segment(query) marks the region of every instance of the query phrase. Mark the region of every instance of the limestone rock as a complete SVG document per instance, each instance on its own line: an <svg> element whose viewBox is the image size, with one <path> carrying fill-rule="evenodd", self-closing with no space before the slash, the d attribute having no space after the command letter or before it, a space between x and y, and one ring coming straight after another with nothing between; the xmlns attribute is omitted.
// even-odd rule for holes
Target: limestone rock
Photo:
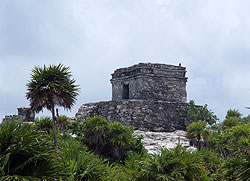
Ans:
<svg viewBox="0 0 250 181"><path fill-rule="evenodd" d="M142 139L142 141L145 147L148 151L150 153L160 154L160 147L164 147L170 149L175 147L180 144L184 147L190 150L195 150L196 148L190 146L189 141L190 140L186 138L186 132L182 130L177 130L173 132L153 132L147 131L135 130L134 133L134 135L141 135L145 138Z"/></svg>

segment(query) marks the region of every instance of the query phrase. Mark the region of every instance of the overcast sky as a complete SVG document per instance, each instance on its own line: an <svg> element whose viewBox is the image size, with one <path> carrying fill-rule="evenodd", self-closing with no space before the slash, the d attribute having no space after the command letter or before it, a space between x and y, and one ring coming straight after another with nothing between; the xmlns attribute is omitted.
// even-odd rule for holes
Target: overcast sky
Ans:
<svg viewBox="0 0 250 181"><path fill-rule="evenodd" d="M188 100L192 100L201 105L208 104L209 108L213 111L223 120L228 109L237 109L245 115L250 114L250 110L243 108L250 105L250 12L250 0L244 0L21 0L0 0L0 118L7 114L17 114L16 108L30 105L25 97L26 91L26 84L30 77L31 70L35 66L62 63L70 67L74 78L81 87L81 91L76 104L68 115L74 116L81 104L89 102L95 102L111 99L111 92L110 75L115 69L143 62L162 63L177 65L180 63L187 68L188 84L187 82Z"/></svg>

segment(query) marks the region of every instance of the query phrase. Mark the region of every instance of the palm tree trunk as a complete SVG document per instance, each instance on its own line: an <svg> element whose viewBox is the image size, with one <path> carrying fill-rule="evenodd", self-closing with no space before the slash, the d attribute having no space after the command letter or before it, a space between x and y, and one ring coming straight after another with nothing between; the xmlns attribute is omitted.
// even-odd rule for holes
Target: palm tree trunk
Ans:
<svg viewBox="0 0 250 181"><path fill-rule="evenodd" d="M201 141L200 143L201 137L200 133L199 135L198 133L197 143L198 141L198 148L199 152L201 148Z"/></svg>
<svg viewBox="0 0 250 181"><path fill-rule="evenodd" d="M56 121L54 107L53 105L51 110L52 114L53 126L53 132L54 142L54 146L58 147L57 146L57 142L56 129Z"/></svg>

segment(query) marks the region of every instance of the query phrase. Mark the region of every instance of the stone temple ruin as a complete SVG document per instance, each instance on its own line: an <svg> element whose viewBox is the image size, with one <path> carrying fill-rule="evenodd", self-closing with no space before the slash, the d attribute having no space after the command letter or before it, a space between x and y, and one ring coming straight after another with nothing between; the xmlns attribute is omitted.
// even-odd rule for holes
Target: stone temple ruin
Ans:
<svg viewBox="0 0 250 181"><path fill-rule="evenodd" d="M110 120L115 120L123 123L128 126L134 126L135 129L151 131L163 131L168 132L176 130L185 130L188 123L186 112L187 105L186 100L187 100L186 85L187 80L186 73L186 68L181 66L181 64L178 66L163 64L140 63L130 67L118 69L113 72L111 81L112 87L112 101L107 101L83 104L75 115L76 119L84 119L94 115L100 115Z"/></svg>
<svg viewBox="0 0 250 181"><path fill-rule="evenodd" d="M22 120L24 122L31 122L35 120L35 113L33 111L32 112L30 108L20 107L22 108L17 108L18 112L18 115L6 115L4 119L3 118L3 123L6 120Z"/></svg>

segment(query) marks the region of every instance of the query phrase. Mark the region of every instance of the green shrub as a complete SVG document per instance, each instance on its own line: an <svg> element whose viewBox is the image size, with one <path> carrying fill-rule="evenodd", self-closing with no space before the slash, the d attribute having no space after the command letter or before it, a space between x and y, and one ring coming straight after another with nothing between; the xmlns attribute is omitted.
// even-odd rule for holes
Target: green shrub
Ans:
<svg viewBox="0 0 250 181"><path fill-rule="evenodd" d="M239 170L243 164L244 162L242 158L240 157L231 157L233 158L229 158L226 160L224 165L223 168L225 172L224 177L227 180L236 180L236 179L239 174Z"/></svg>
<svg viewBox="0 0 250 181"><path fill-rule="evenodd" d="M106 144L104 150L107 154L111 158L120 160L125 158L124 157L126 152L126 150L128 150L133 137L132 134L133 134L133 130L129 127L124 126L122 123L116 122L110 122L107 129L106 136Z"/></svg>
<svg viewBox="0 0 250 181"><path fill-rule="evenodd" d="M78 181L83 180L127 180L129 178L120 168L113 165L108 164L106 160L104 158L104 160L90 152L88 152L86 147L69 135L68 134L64 134L60 138L59 144L61 152L60 156L62 157L63 165L64 168L67 169L70 174L70 176L66 179L69 180L74 180Z"/></svg>
<svg viewBox="0 0 250 181"><path fill-rule="evenodd" d="M60 130L67 130L69 125L71 124L69 120L69 117L65 116L66 115L62 115L58 117L57 118L57 123Z"/></svg>
<svg viewBox="0 0 250 181"><path fill-rule="evenodd" d="M129 151L128 149L127 154L128 156L131 152L133 155L134 151L135 153L144 154L146 151L147 153L147 151L144 146L142 142L143 136L141 135L137 136L133 136L131 143L130 141Z"/></svg>
<svg viewBox="0 0 250 181"><path fill-rule="evenodd" d="M220 180L224 177L222 177L223 173L222 166L224 161L220 155L216 152L210 150L206 148L203 148L199 151L194 152L195 155L196 153L196 157L201 159L203 163L204 169L205 167L206 172L205 174L208 180Z"/></svg>
<svg viewBox="0 0 250 181"><path fill-rule="evenodd" d="M228 148L230 148L231 155L241 151L247 148L249 149L250 143L250 124L246 124L244 125L239 125L235 126L230 129L225 130L225 134L227 134L229 138L227 144Z"/></svg>
<svg viewBox="0 0 250 181"><path fill-rule="evenodd" d="M141 177L138 179L147 181L147 180L151 181L152 180L205 180L201 178L203 178L205 171L203 166L202 165L202 160L193 153L189 151L187 151L181 148L181 146L177 146L177 147L171 150L165 149L161 149L161 154L154 154L144 161L141 162L141 166L143 171Z"/></svg>
<svg viewBox="0 0 250 181"><path fill-rule="evenodd" d="M106 133L108 128L108 121L104 118L100 116L95 116L84 120L83 130L84 136L90 144L100 150L101 149L105 146L107 141L106 137Z"/></svg>
<svg viewBox="0 0 250 181"><path fill-rule="evenodd" d="M104 156L112 161L120 162L118 161L124 161L130 152L134 152L143 153L145 149L141 141L142 137L133 137L133 127L127 127L121 123L117 122L111 122L100 116L94 116L82 121L77 121L70 126L73 133L77 135L77 139L88 145L89 148Z"/></svg>
<svg viewBox="0 0 250 181"><path fill-rule="evenodd" d="M222 124L222 128L225 129L232 128L232 127L240 124L241 123L241 119L237 117L229 117L225 119Z"/></svg>
<svg viewBox="0 0 250 181"><path fill-rule="evenodd" d="M61 138L60 136L59 146L61 151L61 155L63 162L63 167L68 169L70 173L69 180L96 180L102 176L103 172L106 172L107 169L106 166L101 159L99 159L92 154L86 151L87 149L76 140L71 137L70 135L64 134Z"/></svg>
<svg viewBox="0 0 250 181"><path fill-rule="evenodd" d="M215 124L218 119L216 115L210 110L208 110L207 105L206 103L204 106L196 106L193 100L190 100L189 107L188 105L187 111L187 115L189 120L194 121L200 121L198 120L204 121L210 125L211 125Z"/></svg>
<svg viewBox="0 0 250 181"><path fill-rule="evenodd" d="M124 126L123 124L115 121L116 122L110 122L108 128L107 133L106 133L108 141L112 144L116 144L121 146L125 146L128 145L132 138L133 130L129 127Z"/></svg>
<svg viewBox="0 0 250 181"><path fill-rule="evenodd" d="M242 165L240 170L239 171L239 175L236 177L239 178L241 180L247 180L245 181L249 180L250 176L250 149L248 148L242 151L244 151L243 161L245 162Z"/></svg>
<svg viewBox="0 0 250 181"><path fill-rule="evenodd" d="M240 138L246 138L250 136L250 124L247 124L243 125L238 125L233 127L229 130L226 130L228 133L229 134L236 140L234 141L239 141Z"/></svg>
<svg viewBox="0 0 250 181"><path fill-rule="evenodd" d="M239 111L234 109L234 110L231 109L227 111L226 119L227 118L233 117L240 118L241 118L241 115Z"/></svg>
<svg viewBox="0 0 250 181"><path fill-rule="evenodd" d="M52 117L45 116L47 117L44 117L36 119L36 127L41 130L48 132L50 134L52 132L53 126L53 122L51 118ZM58 125L59 130L67 130L69 125L71 124L68 117L64 115L62 115L58 117L57 120L56 124Z"/></svg>
<svg viewBox="0 0 250 181"><path fill-rule="evenodd" d="M247 115L249 116L243 117L242 121L243 119L243 124L246 123L250 123L250 115Z"/></svg>
<svg viewBox="0 0 250 181"><path fill-rule="evenodd" d="M230 128L231 127L229 127L223 131L219 130L220 131L213 131L208 141L208 147L218 152L223 156L226 157L230 157L240 151L240 150L248 148L250 144L250 124L239 124ZM234 117L230 117L225 120L234 119L239 119Z"/></svg>
<svg viewBox="0 0 250 181"><path fill-rule="evenodd" d="M136 180L140 180L141 177L142 179L142 173L144 170L142 166L141 162L145 161L150 155L145 152L144 153L144 154L139 153L135 152L130 152L130 153L127 157L124 163L124 169L127 175L128 175Z"/></svg>
<svg viewBox="0 0 250 181"><path fill-rule="evenodd" d="M52 119L49 117L43 117L39 119L36 119L36 120L35 124L38 129L46 132L49 134L52 133L53 123L52 124Z"/></svg>
<svg viewBox="0 0 250 181"><path fill-rule="evenodd" d="M195 147L197 142L197 146L200 151L201 147L201 141L202 139L204 144L205 142L208 138L209 134L208 130L206 130L206 122L200 120L196 122L192 122L187 128L187 137L192 140L195 144L194 143Z"/></svg>
<svg viewBox="0 0 250 181"><path fill-rule="evenodd" d="M64 175L59 163L60 163L60 158L58 158L58 152L54 148L53 144L48 136L41 134L39 131L35 130L33 124L25 123L18 121L6 121L0 125L0 176L2 180L23 180L27 179L31 180L40 179L48 179L48 180L56 178L60 179Z"/></svg>
<svg viewBox="0 0 250 181"><path fill-rule="evenodd" d="M209 148L219 153L221 156L226 157L230 154L230 147L228 147L228 142L230 138L231 137L227 134L223 132L222 132L221 128L216 131L210 132L213 134L211 134L209 139L208 142L208 148Z"/></svg>
<svg viewBox="0 0 250 181"><path fill-rule="evenodd" d="M76 135L78 140L81 140L79 139L83 138L84 122L81 120L78 120L71 122L68 127L70 132L75 135Z"/></svg>

